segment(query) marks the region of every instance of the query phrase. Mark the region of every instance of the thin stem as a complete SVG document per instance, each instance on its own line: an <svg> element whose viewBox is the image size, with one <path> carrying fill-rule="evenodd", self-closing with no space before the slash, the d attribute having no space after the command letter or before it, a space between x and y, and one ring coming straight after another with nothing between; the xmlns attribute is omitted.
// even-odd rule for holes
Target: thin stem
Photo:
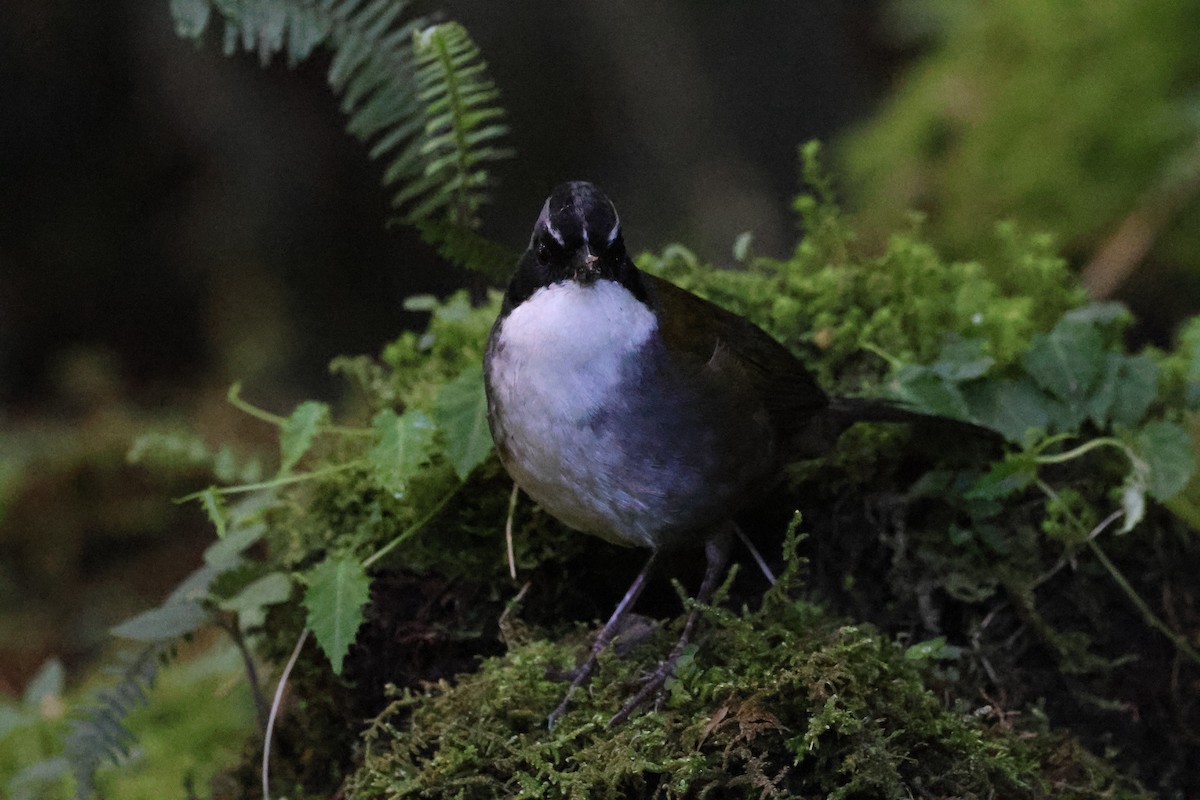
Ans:
<svg viewBox="0 0 1200 800"><path fill-rule="evenodd" d="M513 529L515 510L518 498L519 490L518 485L514 482L507 513L505 527L506 546L508 563L510 571L510 575L513 580L517 580L517 573L515 561L513 534Z"/></svg>
<svg viewBox="0 0 1200 800"><path fill-rule="evenodd" d="M235 383L230 389L227 395L227 401L236 408L255 418L273 425L280 428L287 423L287 418L270 412L253 405L242 399L240 395L241 387L240 383ZM371 429L331 424L321 425L320 433L335 433L350 436L369 436L374 433Z"/></svg>
<svg viewBox="0 0 1200 800"><path fill-rule="evenodd" d="M434 507L422 517L403 531L380 549L362 561L362 565L365 570L389 553L393 549L419 531L440 513L448 503L457 493L462 484L458 484L454 489L444 495Z"/></svg>
<svg viewBox="0 0 1200 800"><path fill-rule="evenodd" d="M885 361L894 369L901 367L904 363L903 361L870 342L862 342L861 348L876 355Z"/></svg>
<svg viewBox="0 0 1200 800"><path fill-rule="evenodd" d="M303 482L360 466L365 463L365 459L357 459L352 461L327 467L310 472L294 475L279 477L266 481L250 484L243 484L227 487L209 487L220 495L238 494ZM182 504L200 498L211 489L204 490L177 498L172 502Z"/></svg>
<svg viewBox="0 0 1200 800"><path fill-rule="evenodd" d="M1123 442L1111 437L1102 437L1094 439L1065 452L1052 455L1039 455L1034 458L1037 464L1059 464L1075 459L1094 449L1104 446L1112 446L1129 454L1129 449Z"/></svg>
<svg viewBox="0 0 1200 800"><path fill-rule="evenodd" d="M268 719L264 740L262 767L262 784L264 800L270 800L269 789L269 771L270 749L274 726L281 705L283 692L291 672L308 637L310 630L306 627L301 634L286 665L279 679Z"/></svg>
<svg viewBox="0 0 1200 800"><path fill-rule="evenodd" d="M230 620L222 618L218 623L228 634L237 648L243 661L251 691L260 727L265 733L270 717L270 710L260 684L255 663L240 629L236 615Z"/></svg>
<svg viewBox="0 0 1200 800"><path fill-rule="evenodd" d="M1155 614L1097 543L1096 536L1124 513L1119 511L1111 514L1089 533L1084 541L1121 589L1140 612L1146 624L1158 631L1168 638L1180 652L1200 665L1200 653L1189 644L1185 638L1173 630ZM1059 497L1050 486L1039 479L1038 486L1054 500ZM1078 528L1083 529L1082 523L1071 511L1067 505L1063 504L1064 510ZM1042 581L1038 581L1034 586L1040 585Z"/></svg>
<svg viewBox="0 0 1200 800"><path fill-rule="evenodd" d="M1089 540L1087 544L1118 585L1141 613L1146 624L1157 630L1169 639L1179 651L1196 663L1200 665L1200 653L1188 643L1186 639L1173 630L1157 616L1095 541Z"/></svg>

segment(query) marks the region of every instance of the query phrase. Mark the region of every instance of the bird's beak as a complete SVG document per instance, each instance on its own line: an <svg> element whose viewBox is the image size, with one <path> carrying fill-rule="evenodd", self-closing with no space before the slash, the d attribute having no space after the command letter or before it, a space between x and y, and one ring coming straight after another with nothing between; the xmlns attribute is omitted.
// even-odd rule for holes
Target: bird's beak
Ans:
<svg viewBox="0 0 1200 800"><path fill-rule="evenodd" d="M598 264L600 257L591 253L589 249L585 248L583 254L577 261L574 272L574 280L584 285L589 285L595 282L601 273Z"/></svg>

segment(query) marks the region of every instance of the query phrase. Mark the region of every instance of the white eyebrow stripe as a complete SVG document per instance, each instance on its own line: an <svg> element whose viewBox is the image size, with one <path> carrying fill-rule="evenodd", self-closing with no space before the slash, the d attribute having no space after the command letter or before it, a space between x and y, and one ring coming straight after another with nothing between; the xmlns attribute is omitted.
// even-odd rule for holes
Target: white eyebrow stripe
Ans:
<svg viewBox="0 0 1200 800"><path fill-rule="evenodd" d="M546 230L555 240L560 245L565 246L565 240L561 232L557 230L547 214L544 224Z"/></svg>
<svg viewBox="0 0 1200 800"><path fill-rule="evenodd" d="M614 208L615 221L607 239L607 244L611 245L620 234L620 220Z"/></svg>

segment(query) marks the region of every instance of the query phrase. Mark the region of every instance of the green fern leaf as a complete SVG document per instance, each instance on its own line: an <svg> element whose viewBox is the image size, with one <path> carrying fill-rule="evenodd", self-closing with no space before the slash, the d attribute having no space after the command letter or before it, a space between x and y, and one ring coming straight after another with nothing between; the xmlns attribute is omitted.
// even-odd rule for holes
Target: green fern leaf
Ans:
<svg viewBox="0 0 1200 800"><path fill-rule="evenodd" d="M70 720L64 746L65 755L76 781L75 800L86 800L94 793L94 774L103 763L118 763L129 754L135 736L124 726L124 720L131 712L146 704L148 690L152 688L161 664L168 652L165 645L157 642L123 654L116 666L106 671L116 674L118 681L97 695L98 703L80 712Z"/></svg>
<svg viewBox="0 0 1200 800"><path fill-rule="evenodd" d="M422 235L434 230L442 256L471 269L485 268L489 277L502 281L511 267L511 260L499 271L488 261L475 258L481 250L477 235L458 244L450 241L478 228L480 210L488 201L492 179L487 167L513 154L501 144L509 129L499 121L505 113L498 103L499 93L475 44L461 25L452 22L429 26L421 17L406 18L407 2L398 0L170 0L178 35L199 40L216 18L224 21L223 44L227 55L241 50L256 53L264 65L282 51L293 66L322 45L334 54L327 75L331 87L340 97L349 133L370 145L369 157L385 161L383 182L396 188L392 206L403 212L400 221L415 226Z"/></svg>

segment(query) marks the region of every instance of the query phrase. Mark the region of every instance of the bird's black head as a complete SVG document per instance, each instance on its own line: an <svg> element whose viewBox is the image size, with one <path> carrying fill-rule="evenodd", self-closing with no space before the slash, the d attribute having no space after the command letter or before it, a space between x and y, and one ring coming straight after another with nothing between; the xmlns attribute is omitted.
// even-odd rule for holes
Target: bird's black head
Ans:
<svg viewBox="0 0 1200 800"><path fill-rule="evenodd" d="M506 300L509 307L516 306L540 288L569 280L588 285L602 279L614 281L626 286L639 299L646 300L640 274L627 255L617 212L613 204L598 187L588 182L577 181L562 184L555 188L544 205L533 230L529 247L519 263L509 288Z"/></svg>

